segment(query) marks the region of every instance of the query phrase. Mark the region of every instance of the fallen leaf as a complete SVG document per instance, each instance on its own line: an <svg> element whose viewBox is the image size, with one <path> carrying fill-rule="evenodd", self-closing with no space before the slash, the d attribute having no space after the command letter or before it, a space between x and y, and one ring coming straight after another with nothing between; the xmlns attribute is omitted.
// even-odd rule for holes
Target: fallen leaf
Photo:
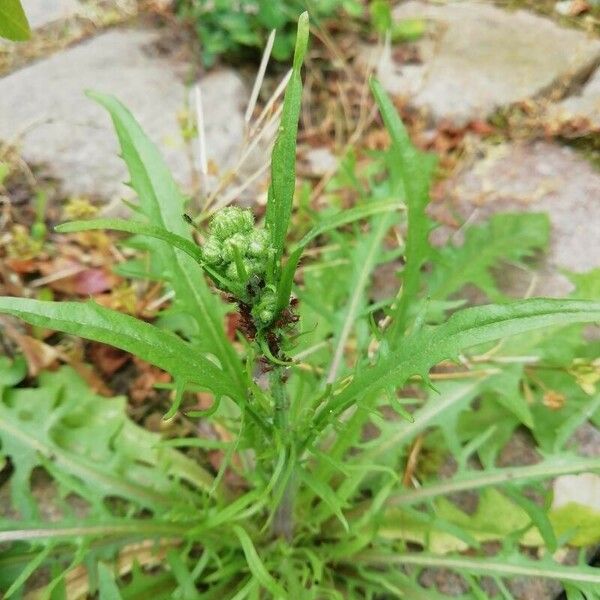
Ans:
<svg viewBox="0 0 600 600"><path fill-rule="evenodd" d="M16 273L23 274L28 274L37 272L39 269L39 260L31 259L6 258L5 263L10 269Z"/></svg>
<svg viewBox="0 0 600 600"><path fill-rule="evenodd" d="M131 355L123 351L108 345L100 343L91 343L89 349L89 356L94 365L105 375L112 375L124 365L131 357Z"/></svg>
<svg viewBox="0 0 600 600"><path fill-rule="evenodd" d="M26 359L29 377L35 377L43 370L51 366L60 357L57 349L45 343L30 336L22 334L7 321L3 320L3 323L7 336L17 344Z"/></svg>
<svg viewBox="0 0 600 600"><path fill-rule="evenodd" d="M140 374L131 381L129 388L129 397L133 403L140 404L148 400L156 397L157 391L154 387L156 383L169 383L172 377L167 373L133 356L133 360Z"/></svg>
<svg viewBox="0 0 600 600"><path fill-rule="evenodd" d="M91 267L76 260L62 256L50 261L40 263L40 271L43 276L30 284L34 287L47 286L56 291L69 295L90 296L111 290L120 282L120 278L104 267Z"/></svg>

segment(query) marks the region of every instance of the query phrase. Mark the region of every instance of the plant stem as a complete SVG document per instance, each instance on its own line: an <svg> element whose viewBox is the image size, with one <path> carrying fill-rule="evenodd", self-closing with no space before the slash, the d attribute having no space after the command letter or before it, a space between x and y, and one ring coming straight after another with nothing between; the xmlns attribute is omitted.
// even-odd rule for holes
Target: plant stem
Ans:
<svg viewBox="0 0 600 600"><path fill-rule="evenodd" d="M271 373L270 386L274 401L274 423L280 437L280 442L283 446L286 454L286 461L295 461L294 443L292 437L289 420L289 401L285 387L285 380L284 367L276 366ZM294 522L294 507L296 491L295 486L295 466L287 464L288 468L284 468L283 472L286 476L285 486L279 503L275 510L273 522L273 532L276 537L281 537L290 542L293 536Z"/></svg>

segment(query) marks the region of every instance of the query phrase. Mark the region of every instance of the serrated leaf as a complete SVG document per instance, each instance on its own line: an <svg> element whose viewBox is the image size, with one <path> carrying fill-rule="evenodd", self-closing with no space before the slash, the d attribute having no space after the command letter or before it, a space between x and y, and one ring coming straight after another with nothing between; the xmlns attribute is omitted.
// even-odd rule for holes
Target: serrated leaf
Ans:
<svg viewBox="0 0 600 600"><path fill-rule="evenodd" d="M149 220L151 225L166 230L191 242L189 227L183 219L185 201L159 151L146 135L130 112L115 97L89 91L87 95L108 110L112 119L120 142L123 158L129 170L131 185L138 195L140 212ZM169 282L175 292L175 304L197 323L197 333L189 330L185 333L202 349L215 354L231 378L241 386L245 383L237 355L225 335L223 320L224 311L217 296L211 293L204 278L202 270L195 260L169 244L159 241L145 245L151 250L153 267L158 274Z"/></svg>
<svg viewBox="0 0 600 600"><path fill-rule="evenodd" d="M30 492L30 476L34 467L43 466L65 488L84 498L104 514L102 502L106 496L118 496L136 505L164 512L179 506L193 508L199 498L179 482L183 480L195 488L208 491L213 484L213 478L195 463L175 450L158 446L159 436L146 431L128 420L125 413L125 398L109 399L95 395L71 368L64 367L55 373L42 373L38 388L16 388L5 392L0 403L0 438L3 453L10 458L15 469L10 481L13 504L25 519L37 518L38 508ZM20 527L18 522L12 522L11 529Z"/></svg>
<svg viewBox="0 0 600 600"><path fill-rule="evenodd" d="M366 368L327 405L320 410L321 421L326 415L329 420L360 397L391 386L401 387L411 375L427 376L431 367L446 359L455 359L462 350L480 344L486 343L524 332L550 326L600 321L600 302L572 300L544 299L530 299L503 305L491 305L464 309L456 313L443 325L421 330L404 339L401 347L380 360L375 366Z"/></svg>
<svg viewBox="0 0 600 600"><path fill-rule="evenodd" d="M31 33L28 21L22 7L20 0L2 0L0 3L0 37L15 41L23 41L30 38Z"/></svg>
<svg viewBox="0 0 600 600"><path fill-rule="evenodd" d="M181 382L197 384L219 396L227 395L233 399L238 399L244 395L225 375L223 371L206 357L196 352L187 344L170 332L163 331L148 323L91 302L50 302L19 298L4 297L0 299L0 313L13 315L31 324L80 336L114 346L131 353L168 372Z"/></svg>

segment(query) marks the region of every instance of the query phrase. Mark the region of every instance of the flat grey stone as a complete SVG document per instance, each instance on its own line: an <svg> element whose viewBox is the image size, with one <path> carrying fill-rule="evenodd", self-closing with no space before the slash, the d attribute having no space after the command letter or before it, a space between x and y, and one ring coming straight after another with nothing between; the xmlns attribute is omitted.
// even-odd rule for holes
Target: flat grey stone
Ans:
<svg viewBox="0 0 600 600"><path fill-rule="evenodd" d="M535 295L562 296L572 289L570 282L560 272L561 268L576 272L584 272L600 266L600 240L598 233L600 218L600 175L587 160L569 148L545 142L530 143L509 143L487 148L486 154L474 160L442 185L444 202L432 204L432 212L440 221L449 223L457 213L456 227L460 226L460 220L481 221L498 212L543 212L548 214L551 222L551 239L550 246L536 274L520 270L503 269L502 276L506 290L516 296L522 296L529 292ZM528 289L531 283L535 285L533 290Z"/></svg>
<svg viewBox="0 0 600 600"><path fill-rule="evenodd" d="M177 117L186 104L186 87L175 73L182 68L157 55L154 46L159 34L150 30L123 29L112 30L0 79L0 140L18 142L22 157L30 164L45 165L49 174L61 181L62 191L67 195L85 195L110 201L132 192L122 185L127 178L124 164L118 155L119 149L115 132L107 112L83 94L86 89L112 94L127 106L153 141L159 146L176 179L185 189L189 189L192 176L192 168L186 146L181 137ZM226 71L210 75L202 81L207 128L206 142L209 156L217 165L228 164L240 139L246 91L237 73Z"/></svg>
<svg viewBox="0 0 600 600"><path fill-rule="evenodd" d="M37 29L58 21L77 15L81 12L82 6L77 0L22 0L22 5L32 29Z"/></svg>
<svg viewBox="0 0 600 600"><path fill-rule="evenodd" d="M600 131L600 70L597 70L581 90L577 93L570 96L561 102L557 104L555 108L550 109L551 116L562 122L567 121L575 120L579 121L583 120L588 127L594 131Z"/></svg>
<svg viewBox="0 0 600 600"><path fill-rule="evenodd" d="M409 45L387 48L380 57L377 70L382 84L391 94L403 98L412 106L423 111L432 121L447 120L461 126L471 120L485 118L496 109L547 91L560 81L569 79L591 69L600 58L600 42L579 31L562 28L549 20L522 10L509 12L488 4L471 1L436 4L411 0L396 7L393 13L396 19L423 18L430 22L429 33L416 43L414 53L408 52ZM373 48L362 54L362 61L373 60Z"/></svg>

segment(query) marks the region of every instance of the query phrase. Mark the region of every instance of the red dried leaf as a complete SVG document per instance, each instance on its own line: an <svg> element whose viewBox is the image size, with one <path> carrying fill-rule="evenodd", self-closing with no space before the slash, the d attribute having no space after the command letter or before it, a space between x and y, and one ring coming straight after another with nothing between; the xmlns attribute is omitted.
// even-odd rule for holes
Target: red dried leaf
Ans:
<svg viewBox="0 0 600 600"><path fill-rule="evenodd" d="M100 343L90 343L89 354L92 361L102 374L111 376L124 365L131 357L131 355L119 349Z"/></svg>

